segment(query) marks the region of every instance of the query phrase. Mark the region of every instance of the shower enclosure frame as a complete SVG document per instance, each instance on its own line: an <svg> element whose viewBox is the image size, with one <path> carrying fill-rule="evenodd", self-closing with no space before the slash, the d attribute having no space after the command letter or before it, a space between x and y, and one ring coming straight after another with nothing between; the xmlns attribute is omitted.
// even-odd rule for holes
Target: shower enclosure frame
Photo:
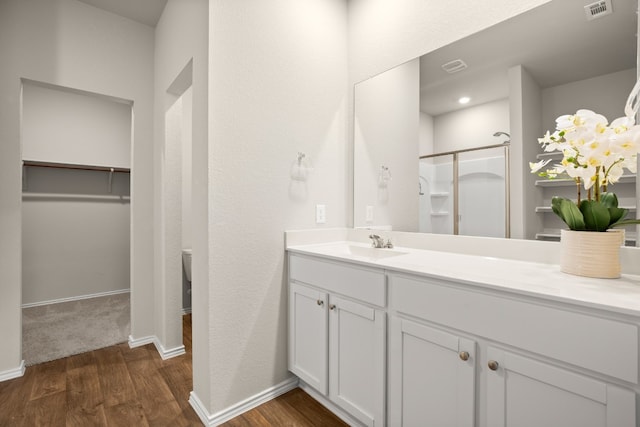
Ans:
<svg viewBox="0 0 640 427"><path fill-rule="evenodd" d="M462 153L499 148L504 148L505 174L505 237L510 239L510 147L510 141L504 143L470 148L419 156L419 160L451 155L453 159L453 191L453 234L458 236L459 232L459 155Z"/></svg>

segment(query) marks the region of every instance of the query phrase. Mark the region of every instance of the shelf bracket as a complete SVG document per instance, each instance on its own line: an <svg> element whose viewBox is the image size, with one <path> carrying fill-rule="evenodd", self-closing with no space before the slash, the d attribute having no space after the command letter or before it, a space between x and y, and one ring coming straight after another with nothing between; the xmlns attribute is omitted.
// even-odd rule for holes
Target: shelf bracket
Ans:
<svg viewBox="0 0 640 427"><path fill-rule="evenodd" d="M112 193L112 184L113 180L114 168L110 168L109 174L108 185L108 193Z"/></svg>

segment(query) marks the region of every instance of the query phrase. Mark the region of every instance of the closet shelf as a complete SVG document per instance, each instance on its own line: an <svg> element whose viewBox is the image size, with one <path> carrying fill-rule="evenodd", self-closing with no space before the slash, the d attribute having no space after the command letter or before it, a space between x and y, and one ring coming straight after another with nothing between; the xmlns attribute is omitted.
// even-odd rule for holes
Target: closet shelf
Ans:
<svg viewBox="0 0 640 427"><path fill-rule="evenodd" d="M38 200L38 199L45 200L50 200L57 199L71 201L84 201L88 200L103 201L118 201L124 203L130 202L131 198L129 195L94 194L48 193L23 192L22 195L23 200L31 200L29 199Z"/></svg>
<svg viewBox="0 0 640 427"><path fill-rule="evenodd" d="M443 197L447 197L449 196L449 192L433 192L435 193L430 193L430 197L435 198Z"/></svg>
<svg viewBox="0 0 640 427"><path fill-rule="evenodd" d="M449 214L449 212L431 212L430 216L448 216Z"/></svg>
<svg viewBox="0 0 640 427"><path fill-rule="evenodd" d="M72 164L68 163L54 162L48 162L28 160L23 160L23 166L36 167L43 167L65 169L72 169L83 170L98 171L130 173L130 168L113 167L92 165Z"/></svg>

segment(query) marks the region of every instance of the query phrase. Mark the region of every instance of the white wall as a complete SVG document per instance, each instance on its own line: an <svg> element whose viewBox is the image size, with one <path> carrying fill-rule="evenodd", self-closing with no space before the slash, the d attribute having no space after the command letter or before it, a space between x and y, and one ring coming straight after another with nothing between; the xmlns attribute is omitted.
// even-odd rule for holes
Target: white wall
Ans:
<svg viewBox="0 0 640 427"><path fill-rule="evenodd" d="M346 123L347 111L347 13L345 0L258 0L230 1L212 0L210 4L209 157L210 206L209 255L210 259L209 332L211 399L205 402L213 414L290 378L287 368L287 290L283 231L289 229L344 226L346 209L347 143ZM300 150L311 159L314 169L309 175L304 193L290 194L290 168ZM326 204L327 224L315 225L315 204ZM194 289L194 316L199 303Z"/></svg>
<svg viewBox="0 0 640 427"><path fill-rule="evenodd" d="M493 0L489 2L480 2L475 0L439 1L409 0L354 0L349 2L349 64L350 82L358 82L462 38L537 6L548 2L550 0Z"/></svg>
<svg viewBox="0 0 640 427"><path fill-rule="evenodd" d="M434 118L434 129L433 144L435 153L499 144L509 139L505 136L493 137L494 133L500 131L509 133L509 99L502 99L440 115Z"/></svg>
<svg viewBox="0 0 640 427"><path fill-rule="evenodd" d="M154 273L157 285L155 291L155 309L158 314L155 326L155 333L167 349L182 345L181 322L181 223L163 222L166 218L160 218L167 208L180 212L181 202L165 198L163 184L172 177L165 175L165 113L181 93L191 86L192 132L192 217L189 225L196 231L192 237L193 258L192 263L192 296L193 390L202 402L210 402L211 370L211 344L209 328L209 268L210 258L208 254L209 227L208 194L208 142L207 138L208 92L208 0L169 0L155 30L154 121L154 132L156 145L153 158L156 164L154 194L155 198L157 251L155 255L157 263ZM172 232L169 240L163 240L164 226ZM185 96L182 103L189 103L189 97Z"/></svg>
<svg viewBox="0 0 640 427"><path fill-rule="evenodd" d="M21 359L21 194L20 137L20 82L21 78L82 90L133 101L134 124L132 158L132 170L131 283L133 300L152 301L152 226L148 219L153 217L152 202L152 89L150 77L153 73L153 29L73 0L5 0L0 3L0 54L3 59L0 74L0 234L0 322L5 326L0 334L3 349L0 353L0 372L17 368ZM133 309L132 333L141 335L151 331L152 316L147 309L139 312Z"/></svg>
<svg viewBox="0 0 640 427"><path fill-rule="evenodd" d="M536 156L540 151L538 139L542 134L542 121L543 107L541 89L529 72L523 66L516 66L509 69L510 111L511 144L510 153L510 237L532 239L542 226L542 216L535 213L535 207L542 204L542 191L534 186L537 175L530 173L529 162L536 162Z"/></svg>
<svg viewBox="0 0 640 427"><path fill-rule="evenodd" d="M631 69L548 88L542 89L542 109L543 113L542 120L543 132L547 130L554 131L556 118L562 115L575 113L579 109L590 109L605 116L611 122L616 118L624 116L624 108L626 100L636 81L636 69Z"/></svg>
<svg viewBox="0 0 640 427"><path fill-rule="evenodd" d="M115 173L109 190L109 172L28 167L25 172L22 212L22 271L23 305L129 289L130 256L129 173ZM22 103L22 137L23 159L40 161L129 168L131 152L131 104L104 97L53 86L44 86L24 81Z"/></svg>
<svg viewBox="0 0 640 427"><path fill-rule="evenodd" d="M61 87L40 85L25 81L23 88L22 127L22 151L23 159L41 161L126 168L130 168L131 146L131 103L124 102L84 92L73 91Z"/></svg>
<svg viewBox="0 0 640 427"><path fill-rule="evenodd" d="M395 231L414 231L418 229L418 156L420 141L419 96L419 60L413 60L356 85L355 90L354 161L354 227L392 226ZM384 185L380 182L381 166L388 167L392 179ZM373 207L373 220L369 221L366 216L367 205Z"/></svg>
<svg viewBox="0 0 640 427"><path fill-rule="evenodd" d="M27 190L23 193L22 216L22 304L31 304L115 291L129 290L130 260L129 235L130 226L129 173L114 173L110 194L108 190L108 172L28 167L27 173Z"/></svg>
<svg viewBox="0 0 640 427"><path fill-rule="evenodd" d="M419 155L421 156L430 154L434 153L434 120L432 116L421 111L419 113Z"/></svg>
<svg viewBox="0 0 640 427"><path fill-rule="evenodd" d="M192 124L193 92L191 87L186 90L182 96L182 114L181 135L182 157L182 165L181 169L182 175L182 213L181 217L182 227L182 249L192 249L192 243L193 228L192 219Z"/></svg>

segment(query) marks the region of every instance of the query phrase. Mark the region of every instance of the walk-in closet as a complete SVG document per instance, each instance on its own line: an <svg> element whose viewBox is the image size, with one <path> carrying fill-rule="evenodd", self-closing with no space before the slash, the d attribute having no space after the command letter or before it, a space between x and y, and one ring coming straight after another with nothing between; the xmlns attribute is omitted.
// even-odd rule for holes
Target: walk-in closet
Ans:
<svg viewBox="0 0 640 427"><path fill-rule="evenodd" d="M38 363L126 341L130 332L130 168L132 124L132 104L125 100L29 80L22 80L21 142L23 167L22 196L22 270L23 354L27 365Z"/></svg>

